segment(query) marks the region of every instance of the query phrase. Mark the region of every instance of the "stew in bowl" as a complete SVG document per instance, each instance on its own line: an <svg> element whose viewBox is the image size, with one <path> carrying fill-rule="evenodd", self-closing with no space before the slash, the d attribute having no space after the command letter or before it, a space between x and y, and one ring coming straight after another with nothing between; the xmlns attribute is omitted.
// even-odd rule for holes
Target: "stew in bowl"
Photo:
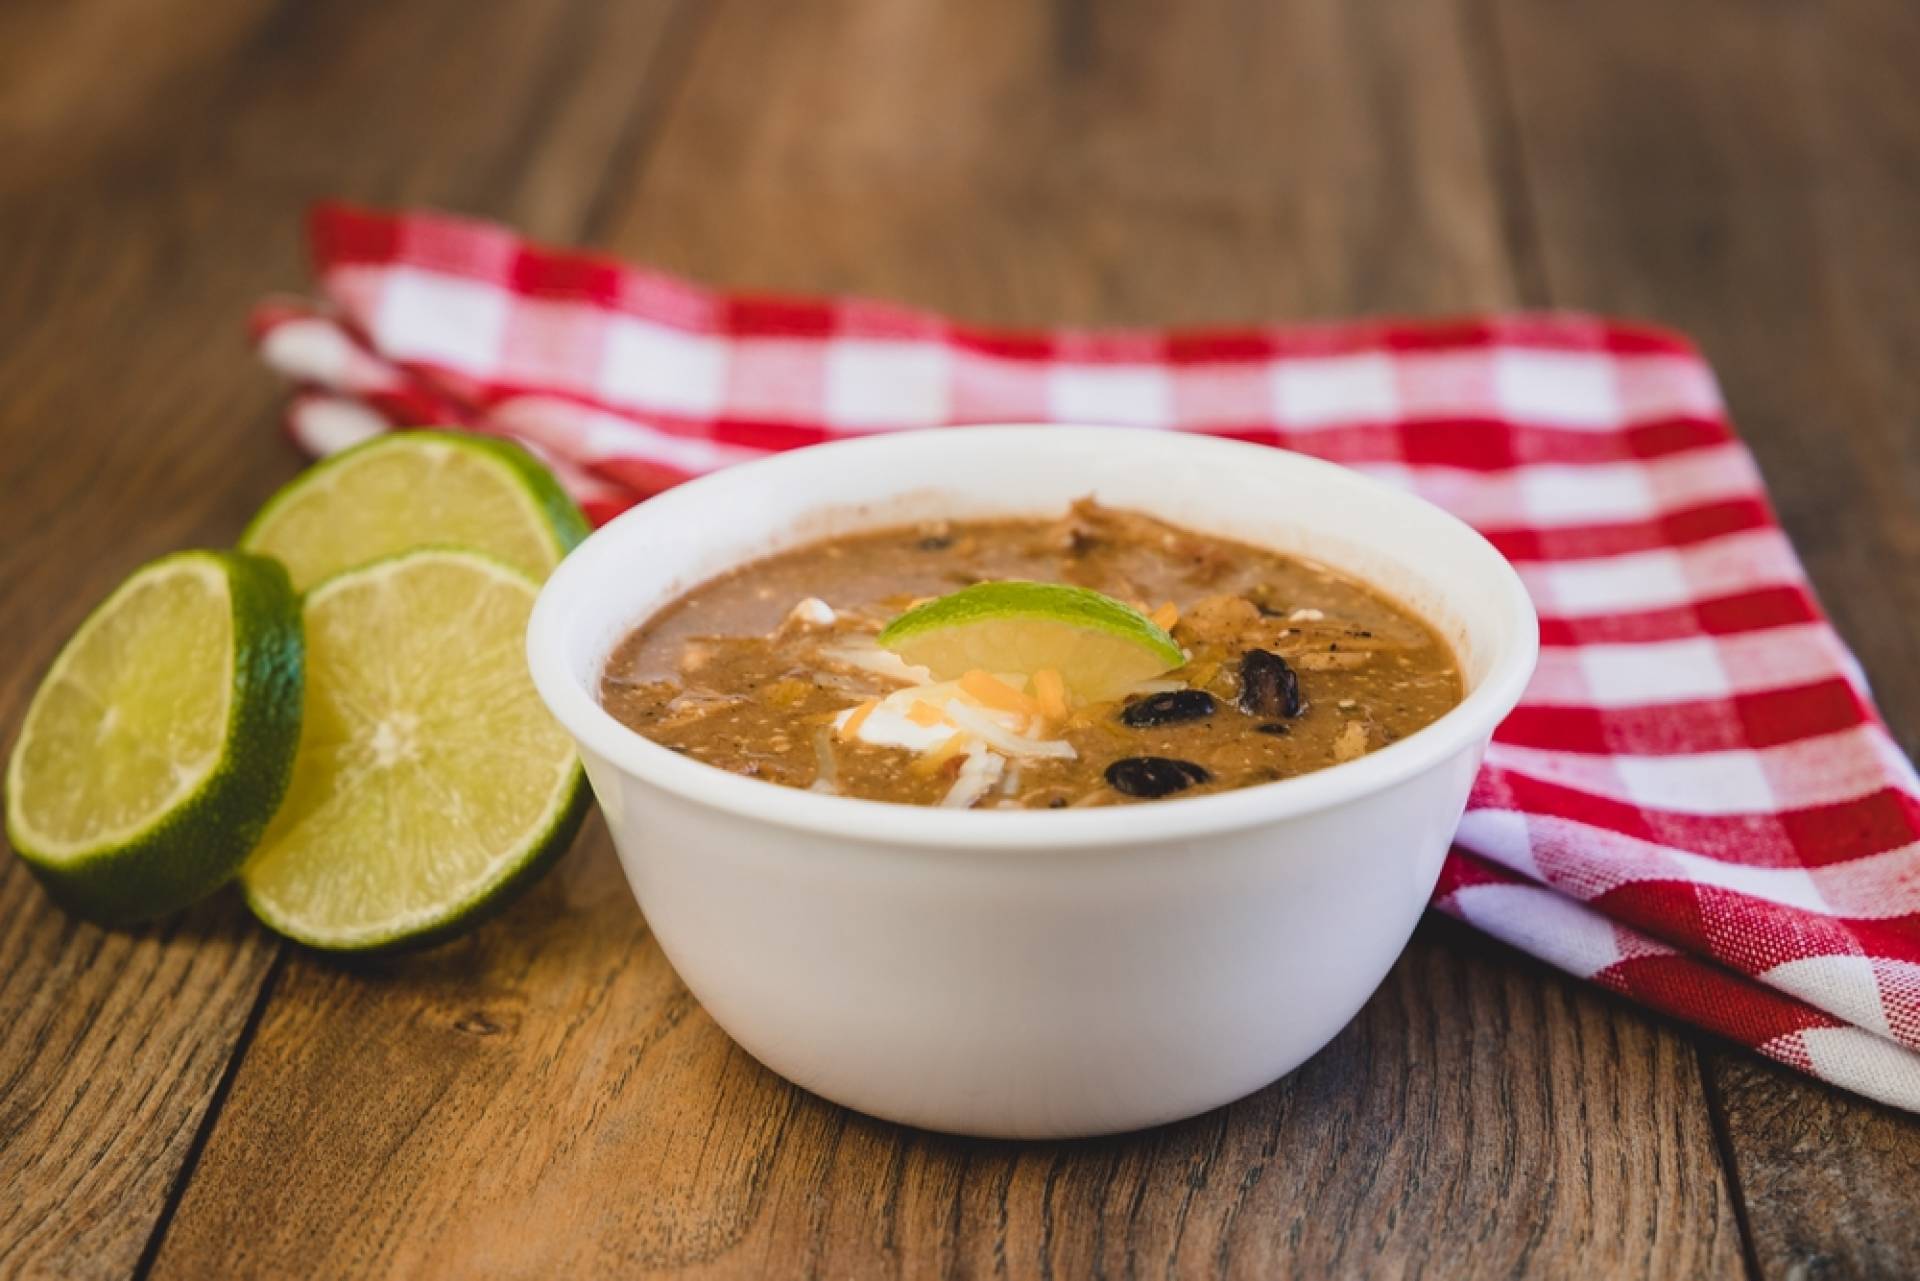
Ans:
<svg viewBox="0 0 1920 1281"><path fill-rule="evenodd" d="M737 774L825 794L956 808L1037 809L1080 808L1252 787L1354 759L1425 727L1461 701L1462 681L1453 653L1431 625L1381 592L1326 566L1084 499L1054 519L922 522L824 540L754 562L694 588L645 621L615 648L600 678L600 700L620 721L675 752ZM913 661L930 646L888 641L943 596L960 623L931 629L958 655L939 673ZM948 658L935 635L930 655Z"/></svg>
<svg viewBox="0 0 1920 1281"><path fill-rule="evenodd" d="M796 450L685 484L624 513L577 548L546 582L528 628L535 687L574 739L649 933L711 1016L759 1061L820 1095L882 1117L943 1130L1002 1136L1085 1135L1164 1122L1230 1101L1289 1070L1329 1041L1385 976L1424 910L1494 727L1516 702L1534 664L1538 627L1517 573L1480 535L1418 498L1328 463L1261 446L1142 430L1017 425L890 434Z"/></svg>

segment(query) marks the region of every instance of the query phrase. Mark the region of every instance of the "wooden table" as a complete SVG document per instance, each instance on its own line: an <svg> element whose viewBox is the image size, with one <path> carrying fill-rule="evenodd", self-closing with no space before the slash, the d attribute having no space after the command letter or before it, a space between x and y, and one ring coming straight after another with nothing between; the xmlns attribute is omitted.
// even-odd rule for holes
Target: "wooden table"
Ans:
<svg viewBox="0 0 1920 1281"><path fill-rule="evenodd" d="M225 542L298 461L274 429L281 391L245 351L241 323L259 294L304 286L298 218L314 196L445 205L731 285L878 293L993 323L1206 323L1576 305L1680 326L1704 342L1812 572L1910 753L1920 721L1920 9L1903 0L1728 7L1465 0L622 2L511 0L16 0L0 10L0 715L9 733L59 640L126 570L167 548ZM1612 999L1443 922L1431 921L1356 1023L1293 1077L1223 1111L1150 1133L1089 1143L959 1142L869 1121L794 1090L729 1044L663 963L595 822L556 873L479 935L425 955L349 968L277 944L228 896L154 929L105 933L54 911L14 859L0 865L0 1275L295 1275L924 1274L1897 1276L1920 1273L1920 1121L1833 1091Z"/></svg>

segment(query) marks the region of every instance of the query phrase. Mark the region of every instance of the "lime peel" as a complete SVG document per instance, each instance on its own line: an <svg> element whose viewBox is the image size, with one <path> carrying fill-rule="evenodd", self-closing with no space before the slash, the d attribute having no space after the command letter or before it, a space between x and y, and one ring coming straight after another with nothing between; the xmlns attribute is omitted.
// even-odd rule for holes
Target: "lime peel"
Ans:
<svg viewBox="0 0 1920 1281"><path fill-rule="evenodd" d="M521 642L538 584L516 568L470 550L424 547L328 578L308 592L305 607L309 652L307 727L286 801L240 878L248 904L267 927L316 949L361 952L424 946L466 930L502 907L570 844L586 811L587 793L573 744L539 701L525 667Z"/></svg>
<svg viewBox="0 0 1920 1281"><path fill-rule="evenodd" d="M305 471L270 498L242 533L240 546L284 561L298 589L306 590L327 577L415 547L443 544L473 547L542 580L589 531L584 515L549 472L525 450L509 441L462 432L423 429L388 433L344 451Z"/></svg>
<svg viewBox="0 0 1920 1281"><path fill-rule="evenodd" d="M163 916L212 892L234 875L273 815L287 787L300 731L304 651L298 603L284 568L265 558L230 552L190 551L166 556L140 568L91 613L59 653L29 707L5 775L8 840L56 900L77 914L102 923L127 924Z"/></svg>
<svg viewBox="0 0 1920 1281"><path fill-rule="evenodd" d="M1090 589L1063 584L1007 580L975 584L911 609L894 620L878 635L877 642L909 663L927 668L937 680L957 680L969 670L1018 673L1030 677L1041 670L1055 670L1077 703L1101 702L1116 698L1139 683L1182 665L1186 656L1170 634L1137 609Z"/></svg>

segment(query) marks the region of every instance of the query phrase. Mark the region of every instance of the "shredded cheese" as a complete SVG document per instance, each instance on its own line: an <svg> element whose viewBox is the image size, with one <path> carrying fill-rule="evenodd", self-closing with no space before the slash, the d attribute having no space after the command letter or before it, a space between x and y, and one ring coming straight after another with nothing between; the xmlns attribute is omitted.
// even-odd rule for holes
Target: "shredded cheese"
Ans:
<svg viewBox="0 0 1920 1281"><path fill-rule="evenodd" d="M1066 718L1069 709L1066 688L1061 673L1051 667L1034 672L1032 679L1033 693L1042 716L1048 721L1057 722Z"/></svg>
<svg viewBox="0 0 1920 1281"><path fill-rule="evenodd" d="M851 715L842 723L839 729L841 736L851 739L857 737L861 728L879 705L879 700L869 699L855 708Z"/></svg>
<svg viewBox="0 0 1920 1281"><path fill-rule="evenodd" d="M998 677L982 670L974 669L963 674L958 682L961 690L983 705L995 709L1012 712L1031 717L1040 713L1039 705L1031 698Z"/></svg>
<svg viewBox="0 0 1920 1281"><path fill-rule="evenodd" d="M970 808L991 790L1006 768L1002 757L977 747L969 751L952 786L939 804L944 808Z"/></svg>
<svg viewBox="0 0 1920 1281"><path fill-rule="evenodd" d="M1035 678L970 670L960 681L920 681L836 714L832 725L843 739L903 749L916 755L906 766L913 776L930 779L965 756L941 805L964 808L979 804L990 791L1019 774L1013 763L1026 758L1073 758L1077 754L1069 741L1044 738L1050 710L1056 725L1069 715L1065 684L1057 670ZM1021 688L1032 682L1032 694Z"/></svg>
<svg viewBox="0 0 1920 1281"><path fill-rule="evenodd" d="M913 700L895 695L878 701L874 709L864 717L857 731L857 741L878 746L896 747L915 753L929 751L943 742L952 732L951 726L941 725L933 727L922 726L909 719L905 713ZM839 716L835 723L842 733L855 715L858 708L846 708ZM910 695L913 691L900 691Z"/></svg>
<svg viewBox="0 0 1920 1281"><path fill-rule="evenodd" d="M910 664L892 652L881 648L870 640L849 639L846 643L821 647L817 652L822 659L845 667L866 672L907 685L918 685L930 683L933 675L926 668Z"/></svg>
<svg viewBox="0 0 1920 1281"><path fill-rule="evenodd" d="M952 723L973 734L990 747L1011 757L1053 757L1072 760L1077 754L1072 745L1064 740L1047 740L1031 738L1016 733L983 710L956 700L947 705L947 716Z"/></svg>
<svg viewBox="0 0 1920 1281"><path fill-rule="evenodd" d="M1148 616L1151 621L1165 631L1170 631L1176 624L1179 618L1179 610L1175 603L1169 601L1164 603Z"/></svg>
<svg viewBox="0 0 1920 1281"><path fill-rule="evenodd" d="M912 762L908 767L911 772L923 777L930 777L950 760L965 750L970 741L970 735L964 732L956 732L947 738L941 745Z"/></svg>

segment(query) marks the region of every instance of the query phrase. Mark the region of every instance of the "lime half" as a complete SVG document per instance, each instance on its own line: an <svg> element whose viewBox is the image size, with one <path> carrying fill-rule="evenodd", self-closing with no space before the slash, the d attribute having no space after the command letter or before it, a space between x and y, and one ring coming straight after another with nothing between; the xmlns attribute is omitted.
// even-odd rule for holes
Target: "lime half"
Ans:
<svg viewBox="0 0 1920 1281"><path fill-rule="evenodd" d="M286 787L301 727L302 642L299 607L284 570L272 561L243 554L195 551L170 555L139 569L89 616L59 654L29 706L5 776L8 840L60 903L82 916L108 923L127 923L165 915L211 892L233 876L272 816Z"/></svg>
<svg viewBox="0 0 1920 1281"><path fill-rule="evenodd" d="M287 566L297 589L304 591L324 578L395 553L437 543L478 549L540 580L589 532L584 517L547 470L518 445L454 431L408 431L382 436L346 451L306 471L272 497L245 530L239 543L244 549L278 558Z"/></svg>
<svg viewBox="0 0 1920 1281"><path fill-rule="evenodd" d="M955 680L969 670L1031 674L1047 669L1056 670L1078 702L1099 702L1117 698L1133 686L1183 664L1185 654L1169 634L1137 610L1097 592L1076 586L1020 581L979 583L908 610L880 633L878 642L910 663L927 667L937 680Z"/></svg>
<svg viewBox="0 0 1920 1281"><path fill-rule="evenodd" d="M466 550L426 549L398 555L326 580L306 596L307 671L304 728L287 798L241 877L248 903L269 928L320 949L356 951L427 943L461 931L504 903L569 844L585 812L586 792L573 744L537 697L524 658L524 634L538 584L514 567Z"/></svg>

